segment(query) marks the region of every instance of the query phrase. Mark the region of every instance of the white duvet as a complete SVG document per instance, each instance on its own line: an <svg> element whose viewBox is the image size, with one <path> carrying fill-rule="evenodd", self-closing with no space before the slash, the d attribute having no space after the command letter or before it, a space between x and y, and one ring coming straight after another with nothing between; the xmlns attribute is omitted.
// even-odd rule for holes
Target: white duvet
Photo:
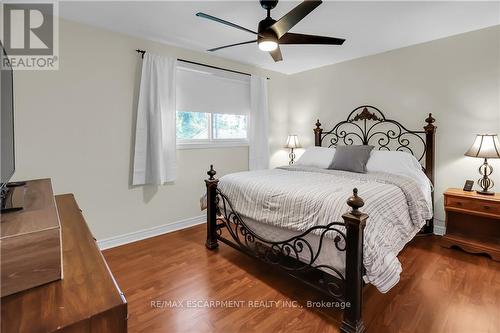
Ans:
<svg viewBox="0 0 500 333"><path fill-rule="evenodd" d="M432 215L431 189L428 181L412 177L383 173L360 174L342 171L295 166L266 170L235 173L220 177L219 188L230 200L241 217L251 225L265 224L269 226L267 230L275 230L273 239L276 240L276 228L284 229L283 240L293 232L304 231L316 225L324 225L336 221L342 221L342 216L349 208L346 203L347 198L352 195L353 187L358 188L358 194L365 201L365 205L361 210L369 215L364 235L363 263L366 270L365 281L373 284L382 292L386 292L398 282L401 271L401 265L397 256L407 242L409 242ZM331 257L345 257L345 252L332 252L337 250L330 245ZM344 263L344 260L331 260L337 264ZM342 272L345 267L338 267Z"/></svg>

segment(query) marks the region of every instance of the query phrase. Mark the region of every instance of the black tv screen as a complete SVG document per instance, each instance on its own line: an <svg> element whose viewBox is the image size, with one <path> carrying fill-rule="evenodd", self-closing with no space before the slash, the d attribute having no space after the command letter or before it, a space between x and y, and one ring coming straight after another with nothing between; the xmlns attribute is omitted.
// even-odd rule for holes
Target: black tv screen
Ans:
<svg viewBox="0 0 500 333"><path fill-rule="evenodd" d="M1 149L0 153L1 163L1 172L0 187L4 187L8 182L12 176L15 170L14 132L13 87L13 71L11 67L6 53L2 44L0 42L1 51L0 58L1 62L0 67L1 84L0 88L1 92L1 120L0 131Z"/></svg>

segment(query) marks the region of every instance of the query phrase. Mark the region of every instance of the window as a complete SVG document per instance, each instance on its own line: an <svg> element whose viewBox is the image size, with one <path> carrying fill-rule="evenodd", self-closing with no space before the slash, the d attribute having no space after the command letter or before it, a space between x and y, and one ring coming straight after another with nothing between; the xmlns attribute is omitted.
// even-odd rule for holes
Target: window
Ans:
<svg viewBox="0 0 500 333"><path fill-rule="evenodd" d="M212 123L213 139L247 139L247 115L215 114L213 114Z"/></svg>
<svg viewBox="0 0 500 333"><path fill-rule="evenodd" d="M210 119L210 114L206 113L192 112L180 111L176 111L176 134L177 140L181 141L190 140L206 140L210 138L209 127Z"/></svg>
<svg viewBox="0 0 500 333"><path fill-rule="evenodd" d="M207 146L224 145L239 145L247 143L247 115L242 115L220 114L183 111L177 111L176 116L176 133L178 144L186 148L203 145Z"/></svg>
<svg viewBox="0 0 500 333"><path fill-rule="evenodd" d="M178 148L195 148L223 146L247 145L248 116L250 107L250 94L249 77L247 76L190 64L179 63L177 70L177 83L176 92L177 98L176 131Z"/></svg>

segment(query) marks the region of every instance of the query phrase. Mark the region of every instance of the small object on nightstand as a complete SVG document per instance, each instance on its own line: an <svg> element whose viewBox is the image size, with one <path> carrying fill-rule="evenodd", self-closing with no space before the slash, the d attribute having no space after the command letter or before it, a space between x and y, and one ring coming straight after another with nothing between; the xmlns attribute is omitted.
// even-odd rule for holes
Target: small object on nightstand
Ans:
<svg viewBox="0 0 500 333"><path fill-rule="evenodd" d="M295 156L294 150L295 148L299 148L301 147L299 142L298 140L298 136L296 135L289 135L286 143L285 148L289 148L291 151L289 155L290 161L289 160L289 165L293 165L294 164Z"/></svg>
<svg viewBox="0 0 500 333"><path fill-rule="evenodd" d="M494 195L494 192L489 190L494 187L494 182L488 177L493 173L493 168L488 163L487 158L500 158L500 143L498 139L497 135L487 134L480 135L478 134L473 144L465 154L465 156L475 157L480 158L484 158L484 162L479 168L479 173L483 176L478 180L478 184L481 186L482 190L476 192L484 195Z"/></svg>
<svg viewBox="0 0 500 333"><path fill-rule="evenodd" d="M474 182L473 180L466 180L463 190L469 192L471 192L473 188Z"/></svg>
<svg viewBox="0 0 500 333"><path fill-rule="evenodd" d="M446 233L442 239L442 245L449 248L456 246L467 252L488 254L493 260L500 261L500 193L486 196L473 192L464 191L460 189L453 188L447 190L444 194L445 209L446 215Z"/></svg>

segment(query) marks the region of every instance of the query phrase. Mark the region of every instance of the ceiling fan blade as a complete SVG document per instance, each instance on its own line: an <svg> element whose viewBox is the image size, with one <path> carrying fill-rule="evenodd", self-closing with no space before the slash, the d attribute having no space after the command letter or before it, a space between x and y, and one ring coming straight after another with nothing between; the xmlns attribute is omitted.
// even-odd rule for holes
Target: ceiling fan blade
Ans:
<svg viewBox="0 0 500 333"><path fill-rule="evenodd" d="M279 49L279 45L274 51L269 51L270 56L271 55L275 62L278 62L283 60L280 48Z"/></svg>
<svg viewBox="0 0 500 333"><path fill-rule="evenodd" d="M278 44L313 44L336 45L342 45L345 41L345 39L339 38L330 37L313 35L302 34L290 33L286 33L279 39Z"/></svg>
<svg viewBox="0 0 500 333"><path fill-rule="evenodd" d="M248 32L253 34L258 35L258 33L249 29L243 27L225 20L218 18L201 12L197 12L199 13L196 13L196 16L214 21L240 30Z"/></svg>
<svg viewBox="0 0 500 333"><path fill-rule="evenodd" d="M312 0L305 0L281 18L270 27L272 29L276 32L278 39L280 38L305 17L317 7L322 3L322 1Z"/></svg>
<svg viewBox="0 0 500 333"><path fill-rule="evenodd" d="M213 48L206 51L209 51L211 52L216 51L222 49L231 47L241 45L253 43L257 42L257 40L249 40L251 41L242 42L229 45L227 45L219 47Z"/></svg>

